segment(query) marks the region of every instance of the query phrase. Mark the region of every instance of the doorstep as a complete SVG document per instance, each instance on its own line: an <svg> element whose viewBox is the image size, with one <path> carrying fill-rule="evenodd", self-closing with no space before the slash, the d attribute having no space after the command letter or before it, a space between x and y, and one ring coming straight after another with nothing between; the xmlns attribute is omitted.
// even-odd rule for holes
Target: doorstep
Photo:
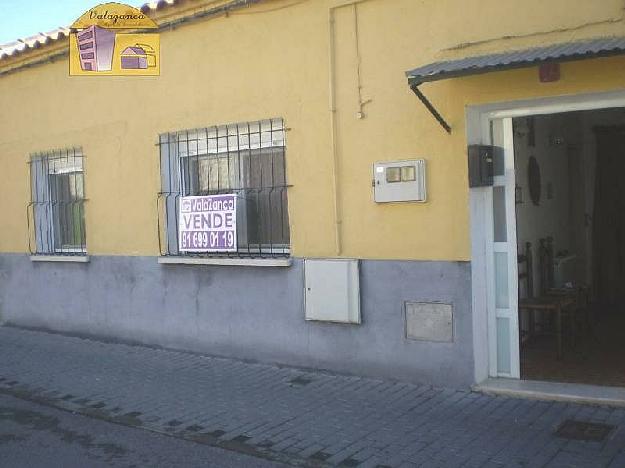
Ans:
<svg viewBox="0 0 625 468"><path fill-rule="evenodd" d="M582 384L524 380L497 378L490 378L472 387L474 391L492 395L497 395L533 399L557 401L606 406L625 407L625 387L613 387Z"/></svg>

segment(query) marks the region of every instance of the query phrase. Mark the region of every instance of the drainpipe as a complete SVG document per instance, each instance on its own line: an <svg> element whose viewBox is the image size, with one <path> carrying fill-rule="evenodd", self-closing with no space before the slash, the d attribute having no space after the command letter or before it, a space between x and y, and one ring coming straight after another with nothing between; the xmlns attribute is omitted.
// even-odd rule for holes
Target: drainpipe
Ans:
<svg viewBox="0 0 625 468"><path fill-rule="evenodd" d="M330 122L331 130L330 139L331 153L333 161L333 168L332 177L333 187L334 209L335 233L335 255L340 256L342 252L342 213L341 209L339 179L340 168L339 159L336 141L337 134L336 115L335 62L335 43L334 8L329 8L329 98Z"/></svg>
<svg viewBox="0 0 625 468"><path fill-rule="evenodd" d="M356 11L355 9L357 4L362 3L369 0L349 0L330 7L328 15L329 47L329 100L330 122L331 129L330 140L331 151L333 162L333 172L332 176L333 182L334 213L335 223L335 255L339 257L342 253L342 210L340 184L340 162L337 145L336 99L335 26L335 18L334 13L336 9L351 5L354 9L354 20L357 21ZM358 115L362 115L362 106L367 103L362 101L360 86L360 67L358 73L358 90L360 111ZM358 62L361 57L357 57Z"/></svg>

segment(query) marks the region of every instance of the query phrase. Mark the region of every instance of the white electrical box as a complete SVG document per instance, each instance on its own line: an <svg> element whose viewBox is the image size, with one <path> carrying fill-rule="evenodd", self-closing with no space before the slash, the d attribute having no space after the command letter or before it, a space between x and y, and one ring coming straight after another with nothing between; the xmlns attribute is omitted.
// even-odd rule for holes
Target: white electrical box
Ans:
<svg viewBox="0 0 625 468"><path fill-rule="evenodd" d="M360 323L360 321L359 260L337 259L306 259L304 263L305 289L305 319L310 320L347 323Z"/></svg>
<svg viewBox="0 0 625 468"><path fill-rule="evenodd" d="M417 159L415 160L407 160L383 162L374 163L374 177L373 181L374 189L374 199L376 203L393 202L426 202L426 163L424 159Z"/></svg>

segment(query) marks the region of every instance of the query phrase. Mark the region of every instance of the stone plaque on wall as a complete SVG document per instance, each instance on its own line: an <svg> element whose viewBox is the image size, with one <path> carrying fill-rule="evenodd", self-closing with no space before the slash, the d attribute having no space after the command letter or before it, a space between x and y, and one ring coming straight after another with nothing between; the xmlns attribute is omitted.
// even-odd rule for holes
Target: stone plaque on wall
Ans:
<svg viewBox="0 0 625 468"><path fill-rule="evenodd" d="M441 342L453 342L453 309L451 304L437 303L413 302L405 302L405 316L406 338L413 340Z"/></svg>

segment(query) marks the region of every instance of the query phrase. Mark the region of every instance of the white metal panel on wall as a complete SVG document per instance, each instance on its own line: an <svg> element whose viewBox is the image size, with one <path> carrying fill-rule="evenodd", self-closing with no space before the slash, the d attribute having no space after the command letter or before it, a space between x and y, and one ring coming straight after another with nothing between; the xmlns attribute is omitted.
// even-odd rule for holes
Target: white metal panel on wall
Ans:
<svg viewBox="0 0 625 468"><path fill-rule="evenodd" d="M374 164L374 199L376 203L397 202L425 202L427 198L426 185L426 162L423 158L422 159L409 160L378 162Z"/></svg>
<svg viewBox="0 0 625 468"><path fill-rule="evenodd" d="M305 319L310 320L347 323L360 323L361 319L360 314L359 266L358 260L344 259L306 259L304 263L305 289Z"/></svg>

